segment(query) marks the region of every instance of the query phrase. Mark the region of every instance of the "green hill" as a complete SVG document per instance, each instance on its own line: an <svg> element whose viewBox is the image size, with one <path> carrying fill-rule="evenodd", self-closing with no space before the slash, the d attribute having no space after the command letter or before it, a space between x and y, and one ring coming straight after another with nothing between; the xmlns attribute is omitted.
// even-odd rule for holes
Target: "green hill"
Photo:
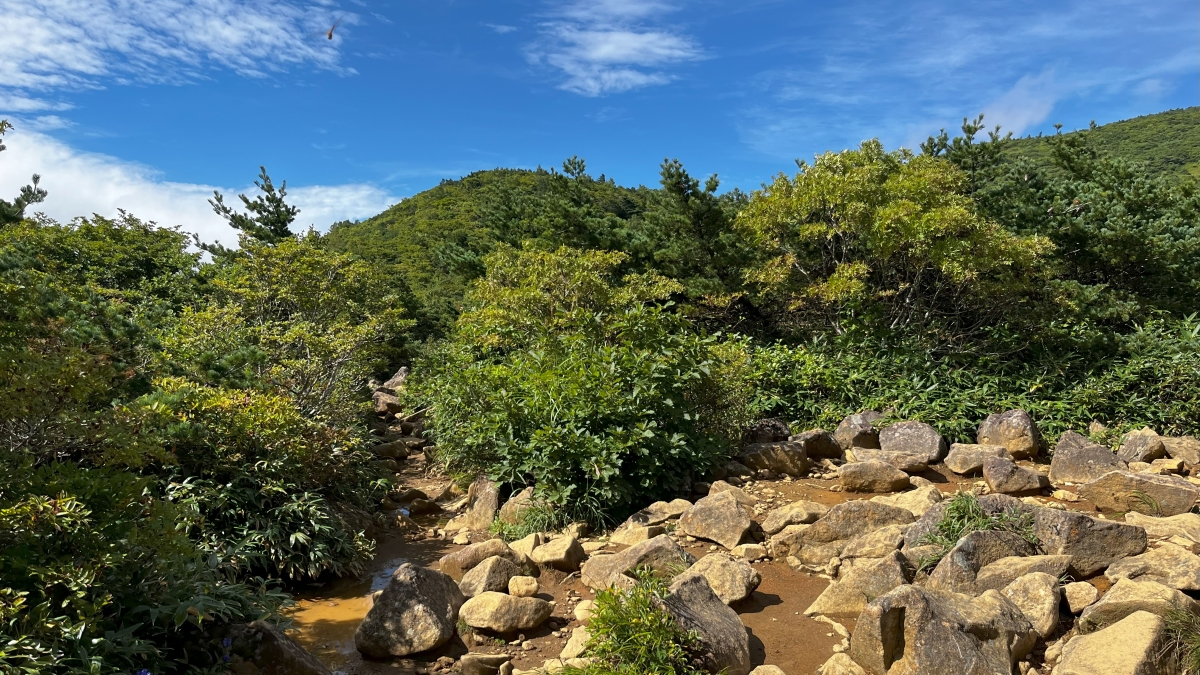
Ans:
<svg viewBox="0 0 1200 675"><path fill-rule="evenodd" d="M1090 131L1090 144L1108 154L1146 164L1152 174L1166 174L1186 178L1200 179L1200 105L1148 115L1099 126ZM1008 151L1015 155L1027 157L1044 166L1051 165L1049 145L1045 137L1028 137L1014 140Z"/></svg>

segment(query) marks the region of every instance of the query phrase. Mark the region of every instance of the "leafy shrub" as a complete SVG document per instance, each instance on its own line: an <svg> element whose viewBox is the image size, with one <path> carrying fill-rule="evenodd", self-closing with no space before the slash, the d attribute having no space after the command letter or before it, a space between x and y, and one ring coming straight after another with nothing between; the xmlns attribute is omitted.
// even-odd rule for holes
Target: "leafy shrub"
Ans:
<svg viewBox="0 0 1200 675"><path fill-rule="evenodd" d="M973 493L960 491L947 502L942 518L931 532L922 537L919 543L936 545L939 551L922 558L918 566L919 570L933 568L952 549L963 536L978 531L1008 531L1019 535L1032 543L1037 543L1033 530L1032 516L1027 513L1005 511L992 515L986 514Z"/></svg>
<svg viewBox="0 0 1200 675"><path fill-rule="evenodd" d="M664 300L679 287L660 277L631 275L618 281L613 272L625 257L621 253L501 249L487 258L488 276L474 287L451 340L417 366L409 388L432 407L438 459L453 472L483 472L502 482L536 485L538 498L566 510L567 517L596 520L600 514L618 512L652 498L687 490L693 476L723 460L730 451L744 409L732 397L718 340L695 334L686 320L672 312Z"/></svg>

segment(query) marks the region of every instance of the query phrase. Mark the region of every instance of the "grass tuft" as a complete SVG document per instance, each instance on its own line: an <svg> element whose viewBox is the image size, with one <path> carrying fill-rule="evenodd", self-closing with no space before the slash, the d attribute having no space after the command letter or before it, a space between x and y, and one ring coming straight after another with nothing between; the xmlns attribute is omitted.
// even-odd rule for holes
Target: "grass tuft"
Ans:
<svg viewBox="0 0 1200 675"><path fill-rule="evenodd" d="M932 544L938 546L938 551L920 559L918 566L918 572L933 568L957 543L964 536L975 531L1007 531L1017 534L1033 544L1038 544L1034 534L1031 514L1017 511L1006 510L994 515L989 515L984 512L977 497L973 493L960 491L949 500L943 514L942 518L931 532L920 539L919 544Z"/></svg>
<svg viewBox="0 0 1200 675"><path fill-rule="evenodd" d="M1200 675L1200 616L1181 607L1173 607L1165 616L1168 637L1167 647L1176 659L1183 675Z"/></svg>

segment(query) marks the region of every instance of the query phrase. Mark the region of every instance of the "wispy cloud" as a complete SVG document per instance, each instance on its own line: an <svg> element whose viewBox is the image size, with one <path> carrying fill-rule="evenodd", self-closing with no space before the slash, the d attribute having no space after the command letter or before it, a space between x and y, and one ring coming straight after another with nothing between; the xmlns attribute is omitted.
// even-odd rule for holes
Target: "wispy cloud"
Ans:
<svg viewBox="0 0 1200 675"><path fill-rule="evenodd" d="M999 124L1004 129L1018 136L1034 125L1045 121L1062 95L1067 92L1067 88L1055 82L1053 71L1047 70L1038 75L1021 77L1013 87L983 109L989 125Z"/></svg>
<svg viewBox="0 0 1200 675"><path fill-rule="evenodd" d="M505 34L519 30L514 26L501 24L485 23L483 25L498 34Z"/></svg>
<svg viewBox="0 0 1200 675"><path fill-rule="evenodd" d="M254 186L228 187L167 181L153 169L106 155L82 152L46 135L32 131L30 125L23 123L3 138L8 150L0 154L0 195L9 198L37 172L42 176L41 185L50 192L46 201L31 208L63 222L95 213L112 218L119 208L164 226L181 225L183 230L198 234L204 241L219 241L230 246L237 243L236 233L214 214L207 201L216 188L228 197L238 193L252 194ZM366 184L296 186L288 182L289 201L302 210L293 228L301 229L313 225L322 231L335 221L371 217L400 200L384 189Z"/></svg>
<svg viewBox="0 0 1200 675"><path fill-rule="evenodd" d="M597 96L670 82L674 77L663 69L667 66L703 58L703 52L695 40L672 27L661 25L665 16L678 8L665 2L628 0L583 0L559 8L540 26L542 38L527 48L527 56L533 64L552 66L566 76L558 85L562 89L587 96Z"/></svg>
<svg viewBox="0 0 1200 675"><path fill-rule="evenodd" d="M331 6L302 5L290 0L32 0L0 0L0 44L0 103L5 113L60 109L63 104L44 99L49 92L131 82L176 83L205 76L205 70L214 67L232 70L244 76L261 77L300 65L352 73L340 64L338 47L343 37L339 31L331 41L323 38L337 11ZM357 15L338 12L344 26L355 23Z"/></svg>

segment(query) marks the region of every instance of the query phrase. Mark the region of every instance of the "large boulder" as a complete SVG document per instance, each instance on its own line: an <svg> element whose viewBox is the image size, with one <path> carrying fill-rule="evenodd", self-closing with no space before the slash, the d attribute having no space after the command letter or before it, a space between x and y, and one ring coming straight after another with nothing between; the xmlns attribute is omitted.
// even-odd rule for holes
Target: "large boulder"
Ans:
<svg viewBox="0 0 1200 675"><path fill-rule="evenodd" d="M1200 544L1200 514L1190 513L1185 513L1167 517L1155 517L1136 512L1128 512L1124 518L1126 523L1143 528L1149 537L1163 539L1178 536Z"/></svg>
<svg viewBox="0 0 1200 675"><path fill-rule="evenodd" d="M722 492L728 492L733 495L738 502L744 506L753 508L758 502L757 498L747 493L743 490L723 480L718 480L711 483L708 493L710 496Z"/></svg>
<svg viewBox="0 0 1200 675"><path fill-rule="evenodd" d="M1055 675L1173 675L1180 670L1174 665L1163 618L1148 612L1135 612L1118 622L1094 633L1074 637L1063 647L1060 661L1054 670Z"/></svg>
<svg viewBox="0 0 1200 675"><path fill-rule="evenodd" d="M1073 614L1079 614L1098 601L1099 595L1098 589L1092 584L1085 582L1072 582L1063 585L1063 594L1068 606L1069 611Z"/></svg>
<svg viewBox="0 0 1200 675"><path fill-rule="evenodd" d="M521 576L523 572L522 568L509 560L498 556L488 558L465 573L459 583L459 587L465 597L472 597L486 591L504 592L508 589L510 579L517 576Z"/></svg>
<svg viewBox="0 0 1200 675"><path fill-rule="evenodd" d="M1150 428L1129 432L1123 437L1122 442L1117 454L1120 459L1126 462L1151 462L1156 459L1166 457L1166 448L1161 438Z"/></svg>
<svg viewBox="0 0 1200 675"><path fill-rule="evenodd" d="M952 444L944 461L945 466L953 472L961 475L976 474L982 470L985 460L990 457L996 457L1012 459L1011 454L1002 446L996 445L956 444Z"/></svg>
<svg viewBox="0 0 1200 675"><path fill-rule="evenodd" d="M1034 645L1037 635L1021 610L997 591L989 591L978 598L908 585L902 585L869 603L859 616L851 638L849 656L870 675L1006 675L1012 672L1017 661L1027 655Z"/></svg>
<svg viewBox="0 0 1200 675"><path fill-rule="evenodd" d="M1123 578L1152 580L1175 589L1190 591L1200 590L1200 557L1179 546L1164 542L1157 547L1139 555L1129 557L1112 563L1104 574L1111 582Z"/></svg>
<svg viewBox="0 0 1200 675"><path fill-rule="evenodd" d="M1000 590L1017 579L1027 575L1037 573L1048 574L1056 579L1063 577L1070 568L1072 557L1061 555L1030 555L1005 557L985 565L979 569L973 585L974 593L979 593L991 589Z"/></svg>
<svg viewBox="0 0 1200 675"><path fill-rule="evenodd" d="M632 579L627 573L640 568L647 568L655 572L673 575L695 563L696 559L668 536L664 534L614 554L593 556L581 567L581 581L590 588L598 590L614 586L625 588L632 584Z"/></svg>
<svg viewBox="0 0 1200 675"><path fill-rule="evenodd" d="M979 571L986 566L1003 558L1032 555L1035 550L1033 545L1017 534L1005 531L975 531L964 535L942 559L930 575L927 584L929 589L972 594Z"/></svg>
<svg viewBox="0 0 1200 675"><path fill-rule="evenodd" d="M891 525L903 525L911 523L917 518L908 510L876 502L864 500L855 500L836 505L817 521L805 529L801 535L806 542L823 543L849 539Z"/></svg>
<svg viewBox="0 0 1200 675"><path fill-rule="evenodd" d="M831 583L803 613L808 616L821 615L832 617L852 618L857 617L871 600L884 594L901 585L911 582L912 572L904 558L895 550L888 555L870 564L857 565L843 577Z"/></svg>
<svg viewBox="0 0 1200 675"><path fill-rule="evenodd" d="M723 553L713 553L703 557L674 580L679 581L691 575L703 576L720 599L727 605L738 602L750 596L761 582L761 574L748 563L743 560L734 559Z"/></svg>
<svg viewBox="0 0 1200 675"><path fill-rule="evenodd" d="M743 445L762 443L773 443L779 441L787 441L791 433L790 424L784 418L766 418L753 423L743 431L742 441Z"/></svg>
<svg viewBox="0 0 1200 675"><path fill-rule="evenodd" d="M907 473L916 473L924 471L928 468L928 463L926 456L922 454L866 448L856 448L846 451L847 461L858 462L882 462Z"/></svg>
<svg viewBox="0 0 1200 675"><path fill-rule="evenodd" d="M354 634L357 651L370 658L383 658L403 656L435 648L445 643L453 636L464 597L459 587L450 576L406 562L397 568Z"/></svg>
<svg viewBox="0 0 1200 675"><path fill-rule="evenodd" d="M230 641L231 664L236 668L245 663L251 664L257 669L253 671L262 675L331 675L330 669L306 651L290 637L277 627L264 621L254 621L247 624L236 624L229 627L227 636Z"/></svg>
<svg viewBox="0 0 1200 675"><path fill-rule="evenodd" d="M843 419L834 432L834 438L844 451L855 447L872 448L879 448L879 432L873 424L883 416L877 411L868 410L860 413L850 415Z"/></svg>
<svg viewBox="0 0 1200 675"><path fill-rule="evenodd" d="M932 464L942 460L948 451L946 440L931 426L922 422L912 421L903 421L891 425L881 430L878 436L880 451L909 454L921 457L925 464Z"/></svg>
<svg viewBox="0 0 1200 675"><path fill-rule="evenodd" d="M497 516L498 521L511 525L515 525L519 523L523 517L525 512L529 510L533 503L534 487L527 487L511 496L500 509Z"/></svg>
<svg viewBox="0 0 1200 675"><path fill-rule="evenodd" d="M619 528L610 533L609 538L610 543L621 545L631 546L653 538L665 533L666 529L660 525L653 526L632 526Z"/></svg>
<svg viewBox="0 0 1200 675"><path fill-rule="evenodd" d="M578 570L582 562L586 559L587 555L579 541L573 536L561 536L533 549L530 557L534 562L563 571L570 572Z"/></svg>
<svg viewBox="0 0 1200 675"><path fill-rule="evenodd" d="M736 496L730 492L721 492L700 499L680 517L679 530L685 534L701 539L713 541L729 549L736 547L750 530L753 523L751 510L737 500Z"/></svg>
<svg viewBox="0 0 1200 675"><path fill-rule="evenodd" d="M983 478L992 492L1008 494L1024 494L1035 493L1048 485L1047 479L1034 470L1019 466L1011 460L1001 457L986 457L982 469Z"/></svg>
<svg viewBox="0 0 1200 675"><path fill-rule="evenodd" d="M546 601L536 597L517 597L497 592L484 592L466 601L459 611L460 616L469 627L501 633L512 633L517 631L530 630L539 626L550 617L553 607Z"/></svg>
<svg viewBox="0 0 1200 675"><path fill-rule="evenodd" d="M499 492L497 484L481 476L469 486L467 497L467 508L466 512L452 519L446 526L446 530L453 531L468 527L471 531L485 532L489 529L496 516L499 506Z"/></svg>
<svg viewBox="0 0 1200 675"><path fill-rule="evenodd" d="M460 660L461 675L502 675L502 669L511 674L511 656L507 654L468 653L463 655Z"/></svg>
<svg viewBox="0 0 1200 675"><path fill-rule="evenodd" d="M504 558L524 569L526 573L537 570L534 566L530 565L523 555L513 550L502 539L491 539L482 542L466 546L441 558L439 564L441 571L457 581L461 580L465 573L490 557L497 556Z"/></svg>
<svg viewBox="0 0 1200 675"><path fill-rule="evenodd" d="M910 481L907 474L891 465L876 461L846 463L838 468L838 474L843 488L849 491L858 492L896 492L909 487Z"/></svg>
<svg viewBox="0 0 1200 675"><path fill-rule="evenodd" d="M1145 550L1147 541L1145 529L1127 524L1093 518L1081 513L1044 508L1036 508L1034 519L1034 533L1041 544L1042 551L1049 555L1072 555L1072 570L1076 578L1087 578L1106 568L1113 562L1139 554Z"/></svg>
<svg viewBox="0 0 1200 675"><path fill-rule="evenodd" d="M803 443L806 455L810 459L840 459L843 455L843 450L833 435L823 429L812 429L790 437L790 441Z"/></svg>
<svg viewBox="0 0 1200 675"><path fill-rule="evenodd" d="M1127 468L1125 463L1106 447L1092 442L1085 437L1073 431L1067 431L1059 439L1052 458L1049 476L1050 481L1056 485L1063 482L1086 483L1094 480L1109 472Z"/></svg>
<svg viewBox="0 0 1200 675"><path fill-rule="evenodd" d="M625 523L625 526L644 526L657 525L678 518L692 506L692 502L682 499L675 499L669 502L665 501L655 502L630 516Z"/></svg>
<svg viewBox="0 0 1200 675"><path fill-rule="evenodd" d="M1004 587L1000 592L1022 611L1040 637L1047 638L1059 624L1061 594L1058 577L1042 572L1034 572L1020 577Z"/></svg>
<svg viewBox="0 0 1200 675"><path fill-rule="evenodd" d="M1187 465L1196 465L1200 464L1200 439L1189 436L1182 437L1160 437L1167 453L1171 458L1183 460Z"/></svg>
<svg viewBox="0 0 1200 675"><path fill-rule="evenodd" d="M672 583L669 594L661 600L661 604L684 631L696 633L704 650L701 658L706 671L712 673L722 673L726 675L748 675L751 669L748 633L737 613L722 602L701 574L680 579Z"/></svg>
<svg viewBox="0 0 1200 675"><path fill-rule="evenodd" d="M1013 458L1019 459L1036 457L1043 441L1036 425L1028 413L1022 410L1016 409L1002 413L989 415L977 430L977 443L983 445L997 445L1005 447Z"/></svg>
<svg viewBox="0 0 1200 675"><path fill-rule="evenodd" d="M1111 471L1080 487L1079 496L1090 501L1101 509L1126 512L1135 511L1157 516L1172 516L1188 512L1200 496L1200 489L1183 479L1176 476L1124 471Z"/></svg>
<svg viewBox="0 0 1200 675"><path fill-rule="evenodd" d="M900 548L904 541L904 533L908 526L904 525L890 525L854 537L846 541L840 554L843 559L864 558L883 558Z"/></svg>
<svg viewBox="0 0 1200 675"><path fill-rule="evenodd" d="M759 470L767 470L792 476L802 476L808 471L810 465L806 451L806 443L785 441L778 442L758 443L745 446L738 458L739 462L752 469Z"/></svg>
<svg viewBox="0 0 1200 675"><path fill-rule="evenodd" d="M813 502L801 500L770 511L762 522L762 527L765 532L772 535L781 531L789 525L812 523L828 512L829 508L824 505Z"/></svg>
<svg viewBox="0 0 1200 675"><path fill-rule="evenodd" d="M870 501L906 509L913 513L917 517L921 516L932 507L943 500L943 495L937 487L933 485L892 495L883 495L872 497Z"/></svg>
<svg viewBox="0 0 1200 675"><path fill-rule="evenodd" d="M1195 614L1200 613L1200 603L1178 590L1151 580L1133 580L1125 578L1118 580L1100 600L1082 610L1081 621L1089 626L1102 626L1112 624L1137 611L1147 611L1164 617L1174 609L1186 610Z"/></svg>

